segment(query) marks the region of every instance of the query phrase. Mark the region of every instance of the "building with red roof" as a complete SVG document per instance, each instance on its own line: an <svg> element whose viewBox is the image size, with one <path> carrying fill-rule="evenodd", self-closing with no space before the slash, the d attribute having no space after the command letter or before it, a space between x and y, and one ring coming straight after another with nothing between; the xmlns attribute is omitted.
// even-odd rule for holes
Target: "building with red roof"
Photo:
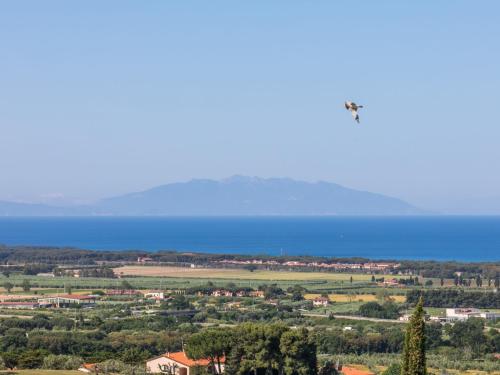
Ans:
<svg viewBox="0 0 500 375"><path fill-rule="evenodd" d="M212 365L209 359L193 360L187 357L184 351L167 353L151 359L146 362L146 366L149 373L169 373L173 375L191 375L190 373L193 368L200 367L204 367L208 368ZM224 371L225 358L221 358L221 366L220 373ZM215 369L217 374L219 372L218 365L216 363Z"/></svg>

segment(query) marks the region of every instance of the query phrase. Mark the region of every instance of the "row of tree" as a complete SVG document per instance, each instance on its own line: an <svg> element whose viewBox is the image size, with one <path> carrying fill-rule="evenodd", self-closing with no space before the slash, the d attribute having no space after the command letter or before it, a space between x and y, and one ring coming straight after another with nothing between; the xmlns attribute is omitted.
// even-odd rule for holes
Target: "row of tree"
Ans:
<svg viewBox="0 0 500 375"><path fill-rule="evenodd" d="M410 290L407 294L407 303L414 305L416 304L421 296L424 298L427 307L439 307L443 308L462 307L491 308L500 309L500 293L475 291L467 291L451 289L436 289L434 290Z"/></svg>

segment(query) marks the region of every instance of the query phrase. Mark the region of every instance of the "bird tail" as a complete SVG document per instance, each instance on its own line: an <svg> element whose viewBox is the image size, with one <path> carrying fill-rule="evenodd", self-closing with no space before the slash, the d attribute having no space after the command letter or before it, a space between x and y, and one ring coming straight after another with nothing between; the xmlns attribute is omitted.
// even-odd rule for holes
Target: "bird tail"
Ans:
<svg viewBox="0 0 500 375"><path fill-rule="evenodd" d="M358 108L363 108L365 106L361 105L358 105Z"/></svg>

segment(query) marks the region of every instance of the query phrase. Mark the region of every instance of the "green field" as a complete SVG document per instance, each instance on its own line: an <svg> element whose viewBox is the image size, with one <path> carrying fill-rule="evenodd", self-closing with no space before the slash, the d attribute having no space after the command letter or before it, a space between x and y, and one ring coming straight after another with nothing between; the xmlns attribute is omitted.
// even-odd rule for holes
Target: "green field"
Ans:
<svg viewBox="0 0 500 375"><path fill-rule="evenodd" d="M115 269L116 274L120 275L120 279L59 277L31 276L16 274L11 275L9 279L0 276L0 285L7 281L17 286L14 290L16 294L55 293L60 292L64 285L70 286L74 289L96 289L117 288L125 279L136 289L180 289L204 285L211 282L218 286L226 286L229 282L241 287L249 287L256 288L263 284L275 283L284 288L299 284L312 291L335 290L346 292L351 289L357 289L364 288L363 292L372 293L370 282L372 275L356 273L308 272L274 271L258 270L251 272L247 270L232 269L195 268L144 266L128 266ZM22 292L19 287L25 278L31 282L32 288L31 292ZM47 288L51 291L46 290L37 292L35 288ZM397 294L402 291L396 288L393 292ZM0 294L4 291L0 288ZM353 283L350 282L352 276Z"/></svg>

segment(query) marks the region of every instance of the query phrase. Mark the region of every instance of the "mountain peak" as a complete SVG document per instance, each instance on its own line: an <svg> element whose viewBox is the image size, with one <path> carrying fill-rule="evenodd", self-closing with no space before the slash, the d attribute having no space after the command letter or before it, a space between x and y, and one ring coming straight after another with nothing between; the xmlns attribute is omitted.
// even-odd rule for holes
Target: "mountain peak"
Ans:
<svg viewBox="0 0 500 375"><path fill-rule="evenodd" d="M420 214L424 212L401 200L373 193L354 190L332 183L322 181L313 183L285 178L264 178L252 176L235 175L221 180L195 179L182 183L168 184L144 191L101 201L94 208L99 214L122 215L277 215L393 215Z"/></svg>
<svg viewBox="0 0 500 375"><path fill-rule="evenodd" d="M0 202L0 215L24 216L89 215L143 216L148 215L179 216L270 215L410 215L421 214L425 212L399 199L378 194L350 189L333 183L321 181L313 183L286 178L265 178L236 175L221 180L195 179L181 183L171 183L143 191L102 200L93 205L66 207L58 207Z"/></svg>

